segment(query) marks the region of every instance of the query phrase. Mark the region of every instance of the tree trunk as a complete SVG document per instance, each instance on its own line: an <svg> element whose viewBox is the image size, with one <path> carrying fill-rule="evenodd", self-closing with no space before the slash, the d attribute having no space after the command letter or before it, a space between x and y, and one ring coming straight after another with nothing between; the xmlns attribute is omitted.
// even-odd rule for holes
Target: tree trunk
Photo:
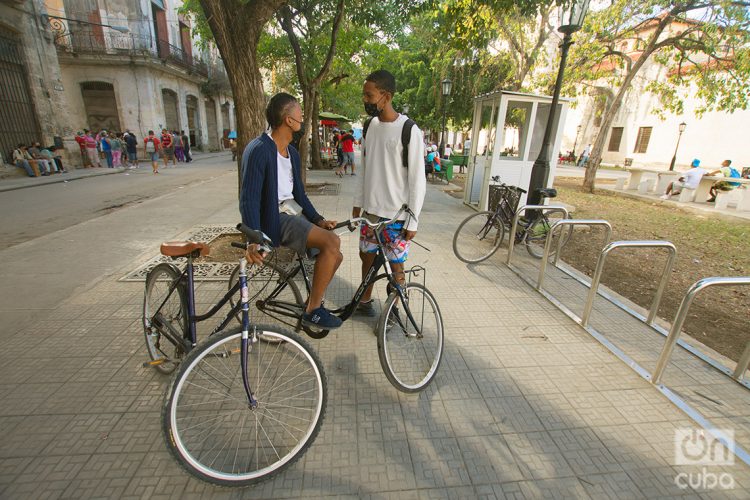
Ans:
<svg viewBox="0 0 750 500"><path fill-rule="evenodd" d="M301 172L303 182L306 182L306 172L309 165L310 148L308 139L310 136L314 123L312 119L313 113L312 109L313 109L312 103L314 98L309 86L303 86L303 119L305 131L304 137L300 140L299 151L301 162Z"/></svg>
<svg viewBox="0 0 750 500"><path fill-rule="evenodd" d="M312 139L311 143L312 147L311 155L312 169L324 169L320 152L321 148L320 141L320 137L318 131L318 120L320 103L320 99L318 89L316 89L315 97L314 97L312 105L312 122L314 125L311 131L312 135Z"/></svg>
<svg viewBox="0 0 750 500"><path fill-rule="evenodd" d="M645 51L631 68L627 74L615 97L611 106L606 111L603 117L601 126L591 151L585 174L583 186L585 191L593 192L595 185L595 178L602 156L604 145L610 128L622 104L623 99L630 88L632 81L645 62L651 56L651 51Z"/></svg>
<svg viewBox="0 0 750 500"><path fill-rule="evenodd" d="M251 0L243 2L238 0L200 0L201 4L226 68L232 90L236 113L238 161L238 187L240 180L240 165L243 149L251 140L265 130L265 118L264 114L265 102L256 54L258 42L264 27L278 9L284 4L286 0Z"/></svg>

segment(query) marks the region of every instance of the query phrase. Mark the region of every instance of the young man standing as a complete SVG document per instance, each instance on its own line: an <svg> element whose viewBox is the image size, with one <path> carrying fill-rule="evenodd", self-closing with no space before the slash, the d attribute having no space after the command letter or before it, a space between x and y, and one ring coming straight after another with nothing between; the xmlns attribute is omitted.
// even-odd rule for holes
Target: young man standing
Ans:
<svg viewBox="0 0 750 500"><path fill-rule="evenodd" d="M144 152L146 157L150 159L152 165L152 169L154 174L158 174L159 151L161 146L159 139L155 136L153 130L149 130L148 135L144 140Z"/></svg>
<svg viewBox="0 0 750 500"><path fill-rule="evenodd" d="M385 229L386 257L390 262L393 271L399 281L404 282L404 263L408 256L410 241L416 236L418 221L426 191L426 179L424 171L424 149L422 132L412 121L407 154L403 155L402 133L408 118L393 109L392 100L396 90L395 76L384 70L378 70L367 76L363 89L363 99L365 110L372 118L362 141L362 155L360 185L355 189L354 204L352 216L357 218L361 213L374 222L391 219L405 203L415 215L391 224ZM363 225L360 236L360 256L362 263L363 278L374 260L377 249L373 233ZM371 286L365 293L358 309L361 313L372 316L376 314L371 294ZM408 161L404 165L404 155Z"/></svg>
<svg viewBox="0 0 750 500"><path fill-rule="evenodd" d="M271 130L262 134L247 145L242 156L242 185L240 199L240 210L243 223L252 229L261 230L270 237L275 246L286 246L303 256L308 249L316 249L320 251L315 261L312 288L307 306L302 318L302 324L325 329L338 328L343 322L323 307L322 303L325 291L343 259L338 236L329 230L336 226L336 221L328 221L316 211L305 193L301 175L301 164L299 154L291 143L303 136L303 115L300 105L294 97L284 92L271 97L266 110L266 117ZM263 257L258 251L258 245L253 244L248 247L246 257L250 263L262 265Z"/></svg>

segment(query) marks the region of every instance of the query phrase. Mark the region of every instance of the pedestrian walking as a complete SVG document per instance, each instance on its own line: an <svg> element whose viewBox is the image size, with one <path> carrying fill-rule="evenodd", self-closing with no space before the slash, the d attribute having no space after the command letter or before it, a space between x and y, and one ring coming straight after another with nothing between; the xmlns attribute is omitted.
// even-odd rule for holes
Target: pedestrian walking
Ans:
<svg viewBox="0 0 750 500"><path fill-rule="evenodd" d="M162 129L162 132L160 140L161 144L161 148L164 160L165 168L168 167L168 163L171 158L174 166L176 167L176 161L174 155L174 139L171 133L168 132L167 129Z"/></svg>
<svg viewBox="0 0 750 500"><path fill-rule="evenodd" d="M144 140L144 152L146 156L150 159L152 165L152 169L154 174L158 174L159 153L161 148L161 144L159 139L155 136L153 130L149 130L148 135Z"/></svg>
<svg viewBox="0 0 750 500"><path fill-rule="evenodd" d="M136 135L128 130L127 129L125 137L125 143L128 162L130 168L138 168L137 147L138 144Z"/></svg>
<svg viewBox="0 0 750 500"><path fill-rule="evenodd" d="M188 135L183 131L179 132L181 133L186 162L187 163L192 162L191 148L190 139Z"/></svg>
<svg viewBox="0 0 750 500"><path fill-rule="evenodd" d="M172 135L174 140L175 148L175 156L178 162L185 162L184 149L182 138L182 134L180 134L176 131L172 131Z"/></svg>
<svg viewBox="0 0 750 500"><path fill-rule="evenodd" d="M585 167L586 167L587 163L588 163L592 148L592 144L588 144L584 149L578 162L578 166Z"/></svg>

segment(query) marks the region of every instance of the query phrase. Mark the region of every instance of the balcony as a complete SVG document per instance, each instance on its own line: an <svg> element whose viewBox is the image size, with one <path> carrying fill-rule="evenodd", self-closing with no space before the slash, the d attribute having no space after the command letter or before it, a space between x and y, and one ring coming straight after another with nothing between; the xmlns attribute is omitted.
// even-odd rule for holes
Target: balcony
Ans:
<svg viewBox="0 0 750 500"><path fill-rule="evenodd" d="M93 30L89 31L77 31L58 34L55 39L57 50L77 54L96 54L142 56L149 56L175 65L184 68L189 72L208 77L208 68L205 62L195 58L181 48L173 45L164 40L156 40L150 37L133 34L108 33Z"/></svg>

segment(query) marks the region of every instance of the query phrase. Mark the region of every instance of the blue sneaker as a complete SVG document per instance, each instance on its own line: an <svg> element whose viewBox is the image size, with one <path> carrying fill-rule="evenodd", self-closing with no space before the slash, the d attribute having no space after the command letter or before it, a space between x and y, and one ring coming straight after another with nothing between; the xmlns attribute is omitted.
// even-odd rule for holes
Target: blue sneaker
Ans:
<svg viewBox="0 0 750 500"><path fill-rule="evenodd" d="M309 327L314 327L328 330L337 328L341 326L342 320L334 315L322 306L309 313L304 313L302 316L302 324Z"/></svg>

